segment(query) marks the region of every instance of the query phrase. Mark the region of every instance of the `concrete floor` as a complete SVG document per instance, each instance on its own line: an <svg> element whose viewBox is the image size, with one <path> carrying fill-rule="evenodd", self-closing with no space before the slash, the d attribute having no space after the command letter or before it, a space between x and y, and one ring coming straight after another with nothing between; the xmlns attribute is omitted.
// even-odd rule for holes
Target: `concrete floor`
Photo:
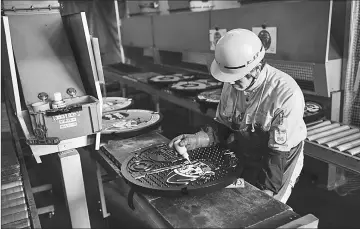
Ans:
<svg viewBox="0 0 360 229"><path fill-rule="evenodd" d="M302 215L311 213L320 219L319 228L360 228L360 217L357 211L360 206L360 192L350 195L342 197L332 191L327 191L317 187L317 184L313 182L313 175L304 170L298 183L295 187L288 203L296 212ZM107 201L108 210L112 215L105 220L98 219L100 227L121 228L144 228L148 226L141 220L141 215L135 214L127 206L127 202L125 198L121 197L121 189L113 182L104 183L104 189ZM40 220L43 228L68 228L70 223L66 209L65 202L60 190L56 190L53 193L47 192L35 195L37 207L41 207L50 204L55 204L55 215L51 218L46 215L41 215ZM37 164L29 159L28 168L31 179L32 186L42 184L53 178L52 174L48 172L46 164ZM164 130L168 129L167 133L168 137L172 137L178 133L190 128L180 122L173 122L169 112L163 122ZM2 105L2 141L10 141L9 129L4 116L4 108ZM171 124L171 128L165 128Z"/></svg>

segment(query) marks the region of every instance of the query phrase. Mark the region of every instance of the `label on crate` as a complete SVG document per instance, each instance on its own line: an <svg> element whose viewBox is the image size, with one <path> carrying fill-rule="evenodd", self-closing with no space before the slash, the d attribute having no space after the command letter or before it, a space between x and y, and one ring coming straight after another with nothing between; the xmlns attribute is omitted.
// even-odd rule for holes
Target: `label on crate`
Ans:
<svg viewBox="0 0 360 229"><path fill-rule="evenodd" d="M71 118L67 119L63 119L59 120L59 124L63 124L75 122L77 121L76 118Z"/></svg>
<svg viewBox="0 0 360 229"><path fill-rule="evenodd" d="M71 113L63 114L54 116L53 119L53 120L58 122L60 125L60 129L70 128L72 127L76 127L77 125L77 116L80 116L80 112L73 112Z"/></svg>
<svg viewBox="0 0 360 229"><path fill-rule="evenodd" d="M77 126L77 122L70 122L72 123L68 123L60 125L60 129L63 129Z"/></svg>
<svg viewBox="0 0 360 229"><path fill-rule="evenodd" d="M69 113L65 114L57 115L53 117L53 120L57 121L60 120L64 119L73 118L79 116L80 116L80 112L72 112L74 113Z"/></svg>

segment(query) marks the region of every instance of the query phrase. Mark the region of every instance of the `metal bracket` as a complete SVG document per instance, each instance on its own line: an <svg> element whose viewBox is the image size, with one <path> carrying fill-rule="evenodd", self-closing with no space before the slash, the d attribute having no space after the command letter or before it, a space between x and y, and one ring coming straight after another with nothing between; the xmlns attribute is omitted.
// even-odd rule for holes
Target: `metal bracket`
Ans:
<svg viewBox="0 0 360 229"><path fill-rule="evenodd" d="M56 137L48 137L41 139L35 138L31 138L26 140L26 143L29 145L58 145L60 143L60 139Z"/></svg>
<svg viewBox="0 0 360 229"><path fill-rule="evenodd" d="M28 6L30 7L19 7L11 6L11 8L9 7L2 7L1 11L5 12L8 11L16 12L23 11L33 11L37 10L38 11L42 10L46 10L50 11L54 9L61 9L61 6L54 6L50 5L46 6L41 6L37 7L33 5Z"/></svg>
<svg viewBox="0 0 360 229"><path fill-rule="evenodd" d="M103 182L100 169L100 166L97 161L96 164L96 169L98 185L99 191L100 199L99 203L101 204L101 208L100 211L102 212L103 218L110 216L110 212L109 214L107 210L105 196L103 188Z"/></svg>
<svg viewBox="0 0 360 229"><path fill-rule="evenodd" d="M42 116L45 115L41 113L39 114L35 114L36 125L33 130L34 134L34 136L36 137L27 139L26 142L29 145L57 145L60 143L60 139L57 137L47 137L47 129L45 125L41 123Z"/></svg>
<svg viewBox="0 0 360 229"><path fill-rule="evenodd" d="M133 210L135 210L134 203L133 205L133 200L135 192L133 188L131 188L128 194L128 206Z"/></svg>

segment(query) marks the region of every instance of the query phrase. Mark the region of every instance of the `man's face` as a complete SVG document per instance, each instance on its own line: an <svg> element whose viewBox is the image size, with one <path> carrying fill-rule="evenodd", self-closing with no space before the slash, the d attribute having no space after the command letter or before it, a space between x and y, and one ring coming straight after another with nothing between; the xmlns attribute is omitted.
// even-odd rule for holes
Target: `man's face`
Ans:
<svg viewBox="0 0 360 229"><path fill-rule="evenodd" d="M255 77L255 80L258 76L260 72L260 65L252 69L250 73L246 75L242 78L234 82L230 83L235 90L242 91L246 90L251 84L253 81Z"/></svg>
<svg viewBox="0 0 360 229"><path fill-rule="evenodd" d="M249 74L239 80L236 81L232 83L230 83L234 89L239 91L243 91L249 87L252 82L253 78L253 76Z"/></svg>

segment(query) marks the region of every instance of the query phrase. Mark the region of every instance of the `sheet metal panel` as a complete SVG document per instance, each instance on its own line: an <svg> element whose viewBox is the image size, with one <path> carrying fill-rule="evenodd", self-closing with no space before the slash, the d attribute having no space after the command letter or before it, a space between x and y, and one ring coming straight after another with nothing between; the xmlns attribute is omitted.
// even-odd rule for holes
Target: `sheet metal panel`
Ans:
<svg viewBox="0 0 360 229"><path fill-rule="evenodd" d="M237 9L232 9L211 11L211 28L219 27L229 30L239 28L252 29L252 27L258 27L264 24L270 27L277 27L277 54L266 54L266 58L286 61L303 62L324 63L326 58L327 41L329 25L330 1L310 1L286 2L282 1L280 2L261 3L244 5Z"/></svg>
<svg viewBox="0 0 360 229"><path fill-rule="evenodd" d="M42 8L46 8L50 6L53 8L58 7L60 7L60 5L59 1L47 1L31 0L28 0L24 1L2 1L2 7L7 10L9 9L13 9L13 7L18 10L21 9L30 9L31 7L34 9Z"/></svg>
<svg viewBox="0 0 360 229"><path fill-rule="evenodd" d="M4 27L9 23L4 22L3 18L0 19L2 19L1 30L1 38L2 36L1 45L1 79L2 87L6 89L8 93L6 95L9 100L12 101L10 105L14 111L17 111L17 109L20 109L20 100L16 100L19 96L18 92L16 97L15 94L14 88L18 88L18 85L14 86L12 81L12 77L16 78L17 79L16 75L16 71L14 61L12 49L11 38L6 36Z"/></svg>
<svg viewBox="0 0 360 229"><path fill-rule="evenodd" d="M94 57L94 53L92 48L90 34L88 29L88 25L85 13L81 12L76 14L68 15L62 17L63 19L64 27L66 30L70 43L72 49L74 53L74 55L79 71L82 81L86 91L87 95L91 95L99 99L99 96L96 89L96 82L98 81L98 77L96 69L96 65Z"/></svg>
<svg viewBox="0 0 360 229"><path fill-rule="evenodd" d="M15 15L8 15L15 60L16 60L19 75L26 104L31 104L40 100L37 97L40 92L44 92L48 93L50 99L53 99L53 92L61 92L64 98L68 97L65 91L71 87L75 88L79 97L85 95L85 91L73 53L63 25L61 17L59 13L40 14L23 14L18 13Z"/></svg>
<svg viewBox="0 0 360 229"><path fill-rule="evenodd" d="M141 12L139 7L139 3L142 1L132 0L134 1L126 1L127 8L128 12L130 15L135 14L139 14Z"/></svg>
<svg viewBox="0 0 360 229"><path fill-rule="evenodd" d="M182 10L186 9L190 9L190 1L178 0L170 0L172 1L168 1L169 11Z"/></svg>
<svg viewBox="0 0 360 229"><path fill-rule="evenodd" d="M209 40L209 28L210 12L187 12L171 14L170 15L154 16L153 19L154 43L156 48L161 50L176 51L188 51L205 52L209 52L210 47Z"/></svg>
<svg viewBox="0 0 360 229"><path fill-rule="evenodd" d="M148 16L134 16L122 21L121 29L122 41L122 45L127 46L143 47L144 48L153 46L153 40L152 21L152 17Z"/></svg>

